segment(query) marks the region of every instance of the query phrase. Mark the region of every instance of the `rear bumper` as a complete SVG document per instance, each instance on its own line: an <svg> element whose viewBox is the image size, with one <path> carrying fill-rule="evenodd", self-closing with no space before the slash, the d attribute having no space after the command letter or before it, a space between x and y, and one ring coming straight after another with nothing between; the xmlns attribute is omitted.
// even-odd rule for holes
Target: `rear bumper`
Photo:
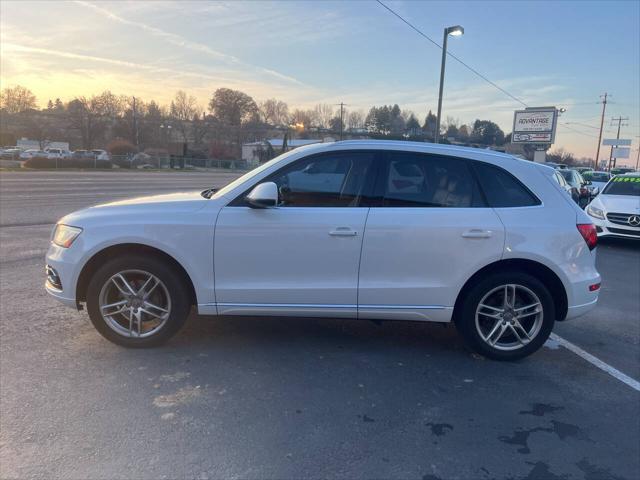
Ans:
<svg viewBox="0 0 640 480"><path fill-rule="evenodd" d="M568 308L567 315L564 319L570 319L578 317L585 314L595 308L597 304L598 299L596 295L596 298L586 304L571 306Z"/></svg>

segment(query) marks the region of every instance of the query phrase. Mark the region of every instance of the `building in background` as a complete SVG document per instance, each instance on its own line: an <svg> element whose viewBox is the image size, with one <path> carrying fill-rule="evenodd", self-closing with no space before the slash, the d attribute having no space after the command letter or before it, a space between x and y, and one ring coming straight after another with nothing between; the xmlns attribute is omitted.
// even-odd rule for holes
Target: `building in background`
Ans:
<svg viewBox="0 0 640 480"><path fill-rule="evenodd" d="M267 140L245 143L242 146L242 160L245 161L248 167L254 167L260 164L263 158L262 153L271 149L277 155L283 152L283 145L284 139L280 138L267 139ZM334 142L335 139L331 137L325 137L321 139L295 139L287 140L285 152L301 146L319 143Z"/></svg>

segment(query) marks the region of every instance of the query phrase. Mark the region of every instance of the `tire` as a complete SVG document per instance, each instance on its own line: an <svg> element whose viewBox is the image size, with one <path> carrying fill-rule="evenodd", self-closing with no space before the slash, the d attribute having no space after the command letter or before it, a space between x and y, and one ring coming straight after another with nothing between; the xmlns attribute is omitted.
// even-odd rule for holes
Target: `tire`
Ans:
<svg viewBox="0 0 640 480"><path fill-rule="evenodd" d="M515 360L523 358L537 351L549 337L555 322L555 308L553 299L547 287L537 278L526 273L515 272L492 273L473 284L462 299L454 315L456 327L469 347L476 352L488 358L496 360ZM515 300L512 307L505 308L503 303L505 287L508 291L508 299L514 298L513 292L515 291Z"/></svg>
<svg viewBox="0 0 640 480"><path fill-rule="evenodd" d="M120 346L136 348L154 347L163 344L179 331L185 322L191 307L190 296L182 276L163 260L152 256L146 257L126 255L108 261L98 269L89 281L86 300L88 314L94 326L103 337ZM123 277L129 287L122 281Z"/></svg>

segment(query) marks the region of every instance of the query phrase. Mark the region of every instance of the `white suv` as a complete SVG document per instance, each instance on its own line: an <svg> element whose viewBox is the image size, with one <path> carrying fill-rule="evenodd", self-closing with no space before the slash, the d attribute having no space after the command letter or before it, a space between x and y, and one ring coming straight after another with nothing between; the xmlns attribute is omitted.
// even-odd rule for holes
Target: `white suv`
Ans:
<svg viewBox="0 0 640 480"><path fill-rule="evenodd" d="M308 146L292 150L250 172L220 190L160 195L110 203L72 213L58 221L47 256L47 291L70 307L86 306L95 328L108 339L123 346L142 347L160 344L179 330L193 305L204 315L261 315L453 322L472 349L494 359L516 359L536 351L549 336L555 321L578 316L595 307L601 280L595 266L596 231L590 220L553 179L554 169L491 151L409 142L352 141Z"/></svg>

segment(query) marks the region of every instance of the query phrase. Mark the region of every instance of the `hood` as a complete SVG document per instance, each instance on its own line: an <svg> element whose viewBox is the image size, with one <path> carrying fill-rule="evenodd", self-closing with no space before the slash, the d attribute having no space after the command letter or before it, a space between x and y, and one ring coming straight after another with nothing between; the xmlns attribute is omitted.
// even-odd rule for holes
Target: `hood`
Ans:
<svg viewBox="0 0 640 480"><path fill-rule="evenodd" d="M210 201L201 196L200 191L193 191L159 195L140 197L116 201L98 205L74 212L62 218L59 223L81 226L86 222L108 216L125 216L134 215L142 218L146 215L155 214L171 215L176 214L182 214L196 211L202 208Z"/></svg>
<svg viewBox="0 0 640 480"><path fill-rule="evenodd" d="M632 214L640 214L640 197L627 195L599 195L597 198L607 212L625 213Z"/></svg>

